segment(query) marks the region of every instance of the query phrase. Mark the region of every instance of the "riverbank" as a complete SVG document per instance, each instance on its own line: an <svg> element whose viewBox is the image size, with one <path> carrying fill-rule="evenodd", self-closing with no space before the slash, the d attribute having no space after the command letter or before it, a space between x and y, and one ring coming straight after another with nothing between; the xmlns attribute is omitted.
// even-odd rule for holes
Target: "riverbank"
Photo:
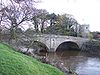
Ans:
<svg viewBox="0 0 100 75"><path fill-rule="evenodd" d="M39 62L35 59L26 55L19 53L15 51L11 48L5 45L0 43L0 75L64 75L60 70L56 68L51 66L51 65L40 63L42 62Z"/></svg>
<svg viewBox="0 0 100 75"><path fill-rule="evenodd" d="M88 42L85 42L82 46L81 50L84 52L89 52L87 53L93 54L100 55L100 41L95 41L97 40L94 41L92 40Z"/></svg>

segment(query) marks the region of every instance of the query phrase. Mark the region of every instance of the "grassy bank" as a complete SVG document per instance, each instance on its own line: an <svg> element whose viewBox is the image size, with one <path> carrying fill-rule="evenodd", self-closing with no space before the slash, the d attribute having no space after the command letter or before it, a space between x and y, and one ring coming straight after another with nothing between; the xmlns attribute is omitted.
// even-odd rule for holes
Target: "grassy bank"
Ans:
<svg viewBox="0 0 100 75"><path fill-rule="evenodd" d="M0 43L0 75L64 75L61 71L56 68L51 66L51 65L44 64L40 62L37 61L37 60L23 54L17 52L13 50L11 50L13 49L5 45Z"/></svg>

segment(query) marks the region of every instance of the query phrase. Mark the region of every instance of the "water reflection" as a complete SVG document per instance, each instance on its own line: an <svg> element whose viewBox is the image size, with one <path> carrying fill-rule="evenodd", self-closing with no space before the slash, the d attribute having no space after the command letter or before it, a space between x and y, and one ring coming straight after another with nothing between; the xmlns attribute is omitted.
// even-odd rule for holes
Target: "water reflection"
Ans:
<svg viewBox="0 0 100 75"><path fill-rule="evenodd" d="M100 75L100 60L97 59L99 58L93 58L89 57L87 61L79 63L77 69L76 67L76 72L80 74L80 75ZM83 74L83 73L84 73L85 74Z"/></svg>
<svg viewBox="0 0 100 75"><path fill-rule="evenodd" d="M49 53L45 53L45 54L47 58L50 62L58 62L56 61L61 62L65 65L64 66L68 68L69 67L70 67L80 75L100 75L100 58L97 56L91 55L87 53L85 53L78 51L67 51L69 50L61 52Z"/></svg>

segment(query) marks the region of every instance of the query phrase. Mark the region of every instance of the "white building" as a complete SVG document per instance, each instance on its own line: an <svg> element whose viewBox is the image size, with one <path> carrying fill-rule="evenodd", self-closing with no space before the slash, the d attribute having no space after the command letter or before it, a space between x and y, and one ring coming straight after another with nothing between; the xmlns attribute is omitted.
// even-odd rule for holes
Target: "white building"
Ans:
<svg viewBox="0 0 100 75"><path fill-rule="evenodd" d="M82 37L87 38L89 34L90 30L89 29L89 25L87 24L83 24L85 25L80 25L79 28L79 33L80 33Z"/></svg>

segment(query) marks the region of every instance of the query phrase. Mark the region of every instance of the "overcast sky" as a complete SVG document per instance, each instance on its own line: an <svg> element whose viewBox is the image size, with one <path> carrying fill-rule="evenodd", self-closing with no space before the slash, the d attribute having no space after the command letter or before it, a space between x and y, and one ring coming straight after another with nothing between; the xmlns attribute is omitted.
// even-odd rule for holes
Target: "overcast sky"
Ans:
<svg viewBox="0 0 100 75"><path fill-rule="evenodd" d="M90 24L90 30L93 31L100 31L100 0L42 0L42 2L38 4L38 8L42 8L45 9L51 13L54 13L52 12L59 14L67 13L70 14L74 15L75 19L81 24Z"/></svg>

